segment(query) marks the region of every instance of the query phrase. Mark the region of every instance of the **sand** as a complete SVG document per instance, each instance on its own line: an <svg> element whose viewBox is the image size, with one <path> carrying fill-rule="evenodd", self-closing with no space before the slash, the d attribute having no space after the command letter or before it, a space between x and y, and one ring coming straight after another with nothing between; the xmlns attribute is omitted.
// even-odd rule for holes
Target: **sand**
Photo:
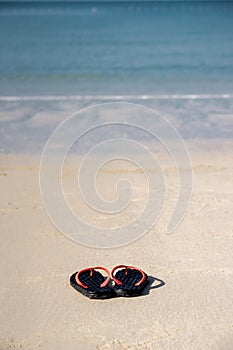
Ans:
<svg viewBox="0 0 233 350"><path fill-rule="evenodd" d="M198 151L194 146L191 151L193 166L193 194L191 203L183 221L172 235L163 234L163 224L169 204L157 226L137 241L124 247L104 250L85 247L71 241L58 231L51 222L42 205L39 188L39 156L21 155L1 155L1 169L0 173L1 189L0 213L1 217L1 243L0 247L1 265L0 308L1 312L0 327L0 349L79 349L117 350L130 349L229 350L233 348L233 319L232 315L233 293L232 275L233 271L233 229L232 225L233 191L233 155L231 146L227 152L221 149L209 151L200 146ZM118 263L132 264L141 268L156 279L140 298L119 298L107 300L89 300L74 290L69 284L69 276L78 269L93 265L103 265L110 269ZM170 168L170 179L174 175Z"/></svg>

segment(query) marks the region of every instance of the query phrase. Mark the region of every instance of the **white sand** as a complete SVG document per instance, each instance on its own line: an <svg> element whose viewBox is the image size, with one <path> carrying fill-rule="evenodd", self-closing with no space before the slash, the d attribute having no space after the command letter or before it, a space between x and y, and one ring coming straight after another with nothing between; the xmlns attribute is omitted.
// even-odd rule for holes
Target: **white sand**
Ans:
<svg viewBox="0 0 233 350"><path fill-rule="evenodd" d="M156 228L134 243L122 248L103 250L84 247L74 243L57 231L49 219L42 205L38 183L39 159L26 156L2 155L0 176L1 186L0 214L1 218L1 243L0 247L1 265L0 308L1 312L0 329L0 349L82 349L138 349L231 350L233 346L233 286L232 282L233 272L233 222L232 218L233 206L233 152L202 152L201 157L193 146L192 155L194 175L194 184L192 201L183 222L171 236L165 235L162 231L164 214ZM69 276L78 269L93 265L103 265L110 269L118 263L128 263L143 268L148 274L164 281L165 285L155 288L159 281L154 282L148 294L137 298L121 298L102 301L85 298L69 285Z"/></svg>

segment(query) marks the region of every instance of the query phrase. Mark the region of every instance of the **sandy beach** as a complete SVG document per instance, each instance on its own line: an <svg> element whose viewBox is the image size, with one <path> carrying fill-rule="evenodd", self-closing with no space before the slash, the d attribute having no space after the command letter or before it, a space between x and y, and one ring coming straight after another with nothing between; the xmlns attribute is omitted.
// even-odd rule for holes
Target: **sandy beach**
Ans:
<svg viewBox="0 0 233 350"><path fill-rule="evenodd" d="M82 246L68 239L54 227L46 213L41 200L39 186L39 156L19 155L1 155L1 200L0 204L1 218L1 276L0 299L1 318L0 323L0 349L78 349L119 350L128 349L231 350L233 345L233 327L232 314L233 292L232 284L233 262L232 253L233 249L232 206L233 196L232 181L233 175L232 148L229 142L228 148L209 151L194 145L190 149L193 167L193 191L192 200L183 221L173 234L167 236L163 231L163 221L169 208L169 202L155 228L135 242L124 247L112 249L95 249ZM141 268L147 272L153 282L139 298L118 298L106 300L89 300L74 290L69 283L69 275L81 268L96 265L102 265L110 269L120 263L132 264ZM170 168L170 179L173 173Z"/></svg>
<svg viewBox="0 0 233 350"><path fill-rule="evenodd" d="M48 1L0 0L0 228L0 350L233 350L233 59L233 1L101 0ZM90 300L70 285L70 277L80 269L102 265L110 271L119 264L138 267L147 273L150 282L139 297L116 297L104 300Z"/></svg>

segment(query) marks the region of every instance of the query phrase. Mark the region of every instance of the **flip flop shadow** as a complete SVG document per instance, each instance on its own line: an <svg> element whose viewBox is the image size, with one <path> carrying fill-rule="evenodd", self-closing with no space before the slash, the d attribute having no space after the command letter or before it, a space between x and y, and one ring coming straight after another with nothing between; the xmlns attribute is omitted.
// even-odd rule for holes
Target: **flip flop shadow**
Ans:
<svg viewBox="0 0 233 350"><path fill-rule="evenodd" d="M148 283L143 290L141 294L141 296L144 296L149 294L150 292L150 290L156 289L164 286L165 284L166 283L162 280L158 278L156 278L152 276L148 276ZM155 285L153 287L152 285L155 281L159 282Z"/></svg>

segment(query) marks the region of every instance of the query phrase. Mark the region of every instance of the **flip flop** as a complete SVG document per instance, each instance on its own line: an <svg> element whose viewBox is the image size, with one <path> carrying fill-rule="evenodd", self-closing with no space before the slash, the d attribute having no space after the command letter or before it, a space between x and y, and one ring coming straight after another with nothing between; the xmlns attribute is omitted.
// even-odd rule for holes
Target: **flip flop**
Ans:
<svg viewBox="0 0 233 350"><path fill-rule="evenodd" d="M106 299L115 296L114 290L107 285L111 279L109 270L103 267L97 266L95 267L91 267L83 269L78 272L74 273L70 278L70 282L71 286L81 293L89 298L94 299ZM108 277L106 278L99 272L95 270L98 269L103 270L107 273Z"/></svg>
<svg viewBox="0 0 233 350"><path fill-rule="evenodd" d="M119 265L115 267L114 267L111 273L113 279L115 283L114 289L117 296L132 297L139 296L145 287L148 283L148 277L146 273L140 269L137 268L133 266ZM115 275L114 274L116 270L118 270ZM124 269L119 269L122 268Z"/></svg>

